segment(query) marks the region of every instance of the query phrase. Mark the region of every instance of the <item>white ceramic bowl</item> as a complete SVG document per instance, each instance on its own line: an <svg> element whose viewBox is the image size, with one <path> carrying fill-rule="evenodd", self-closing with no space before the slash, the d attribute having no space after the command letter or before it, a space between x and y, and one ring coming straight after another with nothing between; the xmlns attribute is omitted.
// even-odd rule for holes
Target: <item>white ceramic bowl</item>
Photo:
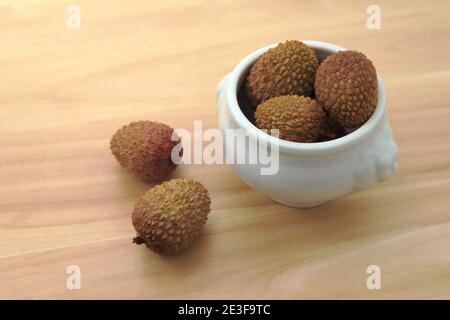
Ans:
<svg viewBox="0 0 450 320"><path fill-rule="evenodd" d="M317 143L301 143L282 140L272 136L255 127L250 120L246 117L238 104L238 91L249 69L256 59L269 49L278 45L274 44L257 50L241 60L234 70L221 81L217 89L218 123L223 133L228 129L244 129L250 137L248 144L237 146L237 152L232 152L234 158L236 154L248 154L249 150L254 150L251 145L263 140L269 146L277 145L279 151L279 171L273 175L261 175L261 164L231 164L235 172L247 183L254 188L266 194L276 201L289 206L300 207L312 207L337 198L349 193L358 188L364 188L389 178L396 170L397 147L393 139L386 108L386 95L382 80L378 75L378 99L375 111L368 121L361 127L341 138L329 141ZM346 49L329 43L317 41L302 41L313 49L321 62L328 55ZM225 139L224 149L226 156L230 151L230 143Z"/></svg>

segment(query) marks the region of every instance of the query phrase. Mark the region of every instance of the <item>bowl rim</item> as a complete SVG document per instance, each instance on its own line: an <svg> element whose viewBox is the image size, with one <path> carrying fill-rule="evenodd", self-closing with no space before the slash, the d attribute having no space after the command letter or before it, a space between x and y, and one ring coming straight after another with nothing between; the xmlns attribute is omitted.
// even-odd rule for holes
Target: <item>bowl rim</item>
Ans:
<svg viewBox="0 0 450 320"><path fill-rule="evenodd" d="M332 153L337 151L344 150L359 143L376 131L376 130L382 122L386 108L386 95L382 79L377 72L378 91L378 95L376 107L370 118L359 128L343 137L329 141L309 143L296 142L285 140L272 136L256 127L244 114L239 106L237 96L240 87L248 70L261 55L270 49L278 45L278 42L254 51L245 57L235 66L228 79L226 87L226 96L231 115L240 128L245 129L247 134L252 137L269 144L276 144L281 152L315 155L326 153ZM314 50L326 51L330 54L340 51L345 51L346 49L337 45L321 41L311 40L300 40Z"/></svg>

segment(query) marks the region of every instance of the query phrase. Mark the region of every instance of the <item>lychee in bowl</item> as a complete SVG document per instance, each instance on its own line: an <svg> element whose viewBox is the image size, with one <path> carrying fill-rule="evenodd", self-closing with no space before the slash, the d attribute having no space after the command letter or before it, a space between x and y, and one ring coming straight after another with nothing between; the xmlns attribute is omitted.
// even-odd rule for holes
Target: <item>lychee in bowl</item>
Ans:
<svg viewBox="0 0 450 320"><path fill-rule="evenodd" d="M256 127L252 122L252 113L242 96L241 88L249 69L259 56L278 44L273 44L253 52L240 61L231 73L224 77L217 89L218 124L224 136L224 151L235 172L248 184L257 190L266 194L277 202L293 207L312 207L340 197L357 189L364 188L385 180L394 173L397 165L397 147L394 141L387 114L386 95L381 77L378 74L378 98L375 110L367 122L354 131L338 139L323 142L309 143L292 142L274 137ZM323 61L328 55L345 49L336 45L319 41L301 40L307 45L314 49L319 61ZM260 159L256 163L249 161L242 162L242 159L251 159L258 148L267 148L271 152L277 152L278 157L274 156L270 165ZM227 131L245 132L247 138L245 144L234 143L236 139L227 138ZM265 168L266 174L262 174Z"/></svg>

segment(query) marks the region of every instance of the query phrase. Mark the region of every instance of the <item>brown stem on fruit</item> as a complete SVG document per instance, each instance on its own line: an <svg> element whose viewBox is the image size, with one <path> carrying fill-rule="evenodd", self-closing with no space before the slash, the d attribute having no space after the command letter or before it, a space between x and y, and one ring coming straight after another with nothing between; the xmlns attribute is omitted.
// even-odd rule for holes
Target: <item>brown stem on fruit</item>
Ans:
<svg viewBox="0 0 450 320"><path fill-rule="evenodd" d="M138 244L136 245L140 245L144 243L145 243L145 241L141 236L137 235L134 239L133 237L133 243Z"/></svg>

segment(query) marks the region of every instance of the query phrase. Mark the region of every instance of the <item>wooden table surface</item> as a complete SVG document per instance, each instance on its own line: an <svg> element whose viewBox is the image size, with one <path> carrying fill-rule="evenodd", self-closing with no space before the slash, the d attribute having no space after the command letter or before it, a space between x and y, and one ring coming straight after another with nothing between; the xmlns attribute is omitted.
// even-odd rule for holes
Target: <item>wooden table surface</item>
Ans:
<svg viewBox="0 0 450 320"><path fill-rule="evenodd" d="M81 30L68 30L67 1L45 0L35 1L3 0L0 7L0 298L73 299L115 298L160 299L185 298L377 298L450 298L450 38L450 1L375 1L381 9L381 30L369 30L366 26L368 1L217 1L75 0L81 11ZM294 209L279 205L244 184L227 165L183 165L171 177L195 177L209 189L212 200L212 211L200 239L185 253L172 257L163 257L130 242L134 234L130 214L134 201L153 185L140 182L120 167L110 153L108 141L117 128L132 121L144 119L162 121L174 127L192 129L194 120L203 120L205 128L216 127L215 88L220 79L243 57L257 48L288 39L318 39L364 52L372 59L387 88L390 119L399 149L399 171L388 181L312 209ZM81 272L81 290L69 290L66 285L68 265L79 265ZM379 265L381 272L381 290L367 290L368 265Z"/></svg>

